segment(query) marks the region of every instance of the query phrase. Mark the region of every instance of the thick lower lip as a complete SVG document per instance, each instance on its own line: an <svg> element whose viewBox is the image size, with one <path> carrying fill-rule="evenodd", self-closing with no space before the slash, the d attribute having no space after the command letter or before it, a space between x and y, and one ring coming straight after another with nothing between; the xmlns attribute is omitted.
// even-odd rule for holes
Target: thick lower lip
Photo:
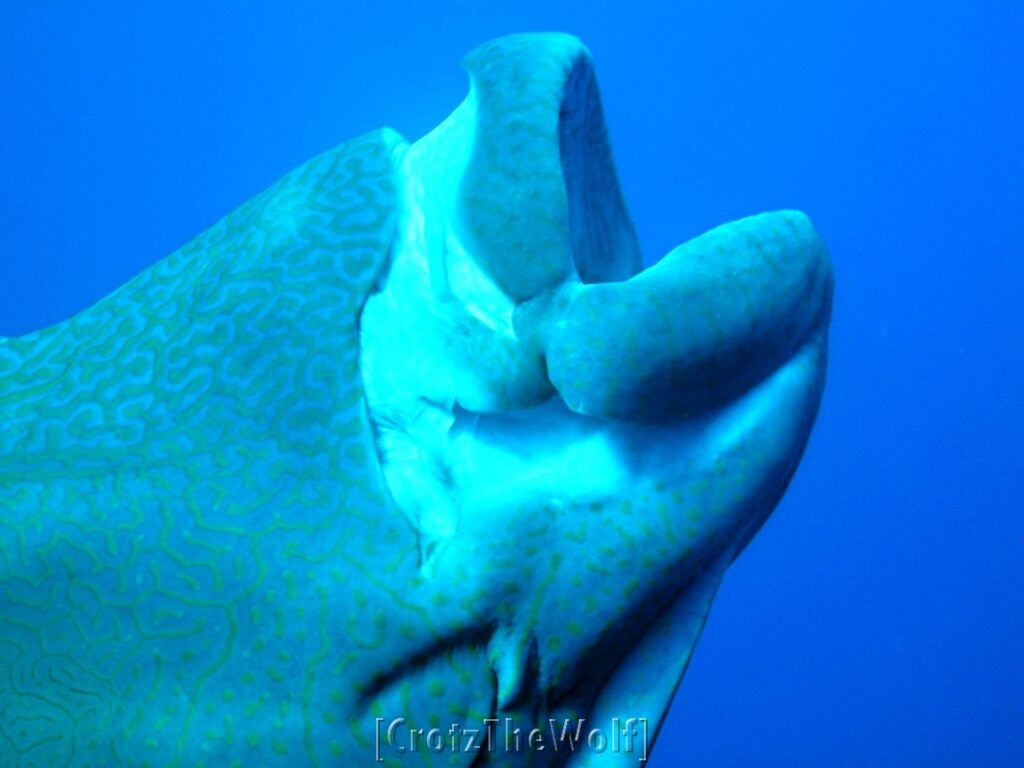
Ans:
<svg viewBox="0 0 1024 768"><path fill-rule="evenodd" d="M576 412L607 418L642 420L695 415L736 398L786 362L816 333L827 327L831 305L832 271L826 249L805 214L785 211L758 215L718 227L672 251L658 263L627 281L578 286L557 319L549 327L545 347L548 376L568 406Z"/></svg>

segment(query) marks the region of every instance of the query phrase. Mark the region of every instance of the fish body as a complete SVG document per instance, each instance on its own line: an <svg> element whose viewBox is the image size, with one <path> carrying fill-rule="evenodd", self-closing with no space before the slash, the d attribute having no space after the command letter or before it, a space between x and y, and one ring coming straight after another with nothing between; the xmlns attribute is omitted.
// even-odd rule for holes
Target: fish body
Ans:
<svg viewBox="0 0 1024 768"><path fill-rule="evenodd" d="M585 720L603 727L643 720L649 747L693 651L723 572L773 509L796 468L821 400L832 280L826 251L802 213L765 214L721 227L677 249L646 271L617 181L587 49L569 35L520 35L488 43L465 59L473 86L467 100L437 129L413 144L387 128L362 136L304 164L181 249L82 313L51 328L0 342L0 765L20 768L407 765L634 765L641 747L602 751L474 742L466 734L497 722L530 728Z"/></svg>

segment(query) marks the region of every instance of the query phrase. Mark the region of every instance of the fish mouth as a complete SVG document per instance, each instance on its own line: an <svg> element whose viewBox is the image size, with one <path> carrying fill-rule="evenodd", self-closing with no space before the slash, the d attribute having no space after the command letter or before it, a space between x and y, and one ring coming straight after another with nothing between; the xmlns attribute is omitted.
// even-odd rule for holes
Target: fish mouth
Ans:
<svg viewBox="0 0 1024 768"><path fill-rule="evenodd" d="M770 383L789 368L809 383L822 379L833 276L826 249L805 214L793 211L767 213L725 224L681 245L647 269L616 175L593 68L587 50L571 36L525 35L482 46L463 61L472 81L469 95L436 129L397 151L398 217L387 263L360 314L360 371L383 476L395 502L420 535L423 560L461 526L461 509L476 508L499 487L517 495L502 478L529 478L515 486L532 490L529 498L560 497L556 484L579 474L573 467L589 463L610 468L601 477L607 498L619 498L625 489L612 482L622 455L646 465L655 460L638 443L664 447L679 440L678 451L657 450L657 475L676 482L683 470L671 466L712 422L774 421L764 414L791 407L795 414L814 414L822 390L813 382L786 405ZM780 461L795 463L811 422L801 416L792 443ZM748 426L738 426L707 449L713 456ZM535 462L518 462L534 441L539 440ZM582 495L602 496L590 487Z"/></svg>
<svg viewBox="0 0 1024 768"><path fill-rule="evenodd" d="M558 300L541 295L538 302L550 316L540 323L547 377L572 412L627 421L662 421L694 417L733 401L785 364L813 337L824 334L830 318L834 277L827 250L805 213L788 210L766 213L723 224L679 246L644 270L638 240L621 192L604 123L599 93L588 55L576 56L565 77L558 120L558 149L567 215L566 226L574 275ZM527 303L516 311L529 321L516 325L528 330L536 314Z"/></svg>
<svg viewBox="0 0 1024 768"><path fill-rule="evenodd" d="M444 223L444 244L436 236L430 262L453 298L504 339L518 365L519 397L497 394L490 382L455 398L467 410L495 413L536 404L552 386L573 412L604 418L646 421L692 417L735 399L789 360L812 335L828 326L833 277L827 252L806 215L796 211L766 213L722 225L680 246L644 270L639 242L618 181L595 74L589 54L573 37L526 35L482 46L463 62L471 77L471 93L443 124L411 148L406 177L418 179L428 192L415 202ZM475 396L490 387L491 398Z"/></svg>

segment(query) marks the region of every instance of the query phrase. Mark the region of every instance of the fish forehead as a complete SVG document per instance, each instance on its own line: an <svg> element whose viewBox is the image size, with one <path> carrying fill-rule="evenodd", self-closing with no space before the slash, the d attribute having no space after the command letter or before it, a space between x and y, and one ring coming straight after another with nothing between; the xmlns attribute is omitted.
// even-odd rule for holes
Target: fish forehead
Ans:
<svg viewBox="0 0 1024 768"><path fill-rule="evenodd" d="M313 160L102 301L68 321L25 337L0 341L0 412L5 428L0 441L0 478L85 475L104 471L116 460L118 468L174 465L200 474L207 470L203 460L228 461L217 453L248 441L272 437L311 454L337 442L337 434L354 433L359 411L355 324L358 310L382 263L391 233L393 200L392 157L398 137L382 133L357 140Z"/></svg>
<svg viewBox="0 0 1024 768"><path fill-rule="evenodd" d="M396 605L372 578L375 570L415 575L415 546L410 530L388 507L362 402L355 326L359 308L386 255L393 224L395 159L405 142L389 131L355 140L310 162L91 309L51 329L0 344L0 596L0 666L11 671L11 683L0 694L0 755L18 755L23 764L199 764L234 741L287 761L314 749L339 751L351 739L335 731L354 686L374 659L399 651L384 642L402 623L424 618L420 605Z"/></svg>

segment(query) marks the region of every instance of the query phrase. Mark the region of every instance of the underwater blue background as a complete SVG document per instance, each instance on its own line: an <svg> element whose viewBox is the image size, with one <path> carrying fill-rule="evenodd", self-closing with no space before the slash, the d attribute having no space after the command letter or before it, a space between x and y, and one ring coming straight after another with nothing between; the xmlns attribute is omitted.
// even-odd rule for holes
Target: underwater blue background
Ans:
<svg viewBox="0 0 1024 768"><path fill-rule="evenodd" d="M1024 149L1024 4L1016 0L961 2L741 2L613 3L514 2L260 3L0 3L0 335L16 335L56 322L89 305L311 156L368 130L387 124L414 140L439 122L466 93L459 58L481 42L508 32L557 29L578 34L593 51L620 176L649 261L717 223L764 210L793 206L808 211L831 248L837 279L829 381L819 422L792 488L769 523L729 572L650 765L670 766L1024 766Z"/></svg>

